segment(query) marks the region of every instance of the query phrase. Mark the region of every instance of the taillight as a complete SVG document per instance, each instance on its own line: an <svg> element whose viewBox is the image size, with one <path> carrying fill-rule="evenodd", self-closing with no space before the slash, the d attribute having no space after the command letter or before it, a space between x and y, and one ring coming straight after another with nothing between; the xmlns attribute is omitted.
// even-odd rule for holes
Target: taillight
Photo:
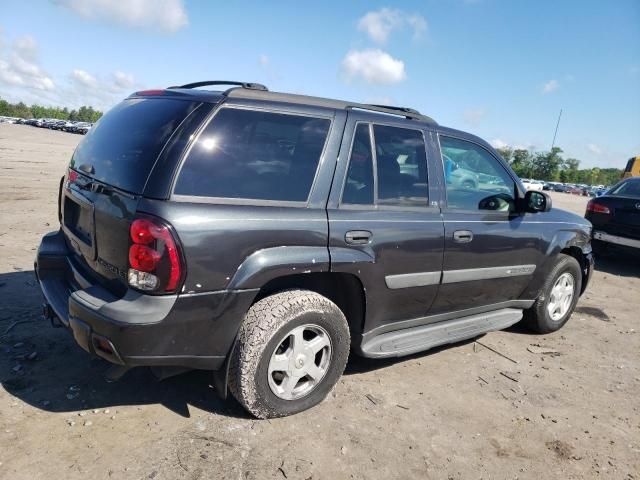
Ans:
<svg viewBox="0 0 640 480"><path fill-rule="evenodd" d="M78 174L76 171L69 169L67 179L69 183L73 183L77 180L78 176Z"/></svg>
<svg viewBox="0 0 640 480"><path fill-rule="evenodd" d="M129 249L129 262L128 281L130 286L141 290L162 293L174 292L177 288L184 271L177 243L168 225L155 218L144 217L134 220L130 227L130 236L132 243Z"/></svg>
<svg viewBox="0 0 640 480"><path fill-rule="evenodd" d="M587 212L606 214L610 214L611 212L609 208L599 203L594 199L588 202L587 207Z"/></svg>

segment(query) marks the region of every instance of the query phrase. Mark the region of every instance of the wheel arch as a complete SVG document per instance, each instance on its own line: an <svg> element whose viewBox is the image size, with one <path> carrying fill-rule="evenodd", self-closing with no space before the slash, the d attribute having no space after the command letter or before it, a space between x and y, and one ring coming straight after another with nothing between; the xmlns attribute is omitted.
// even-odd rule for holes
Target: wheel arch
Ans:
<svg viewBox="0 0 640 480"><path fill-rule="evenodd" d="M284 290L297 289L310 290L326 297L337 305L346 317L352 336L361 334L363 330L366 310L366 291L360 279L355 275L349 273L335 272L310 272L312 273L292 274L274 278L261 287L255 299L254 303L267 296Z"/></svg>

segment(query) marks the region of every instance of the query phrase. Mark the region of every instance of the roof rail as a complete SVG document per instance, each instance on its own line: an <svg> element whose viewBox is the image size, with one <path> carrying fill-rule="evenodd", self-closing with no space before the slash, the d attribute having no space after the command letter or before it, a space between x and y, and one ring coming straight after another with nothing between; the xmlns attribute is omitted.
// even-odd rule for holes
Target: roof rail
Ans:
<svg viewBox="0 0 640 480"><path fill-rule="evenodd" d="M167 88L172 89L192 89L205 86L222 85L231 85L239 87L246 89L253 90L268 91L268 88L262 84L249 82L227 81L202 81L187 84L179 86L171 86ZM223 93L226 94L233 89L228 89Z"/></svg>
<svg viewBox="0 0 640 480"><path fill-rule="evenodd" d="M402 107L386 105L374 104L370 104L371 106L388 109L397 110L401 112L410 113L418 115L422 114L418 111L414 109L407 107Z"/></svg>
<svg viewBox="0 0 640 480"><path fill-rule="evenodd" d="M424 115L412 108L370 104L354 104L346 107L350 109L368 110L392 115L401 116L410 119L424 121L432 123L435 123L431 117Z"/></svg>
<svg viewBox="0 0 640 480"><path fill-rule="evenodd" d="M410 108L381 105L362 104L354 102L348 102L326 98L301 95L297 94L283 93L235 87L223 92L226 97L267 100L314 106L327 107L336 109L357 110L371 111L424 122L434 125L438 125L431 117L421 114L416 110Z"/></svg>

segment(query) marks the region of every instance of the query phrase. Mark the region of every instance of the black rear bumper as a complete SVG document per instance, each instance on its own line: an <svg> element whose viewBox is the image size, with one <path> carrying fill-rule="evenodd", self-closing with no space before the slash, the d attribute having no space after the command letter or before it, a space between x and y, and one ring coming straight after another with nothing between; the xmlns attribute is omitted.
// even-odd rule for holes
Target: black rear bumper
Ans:
<svg viewBox="0 0 640 480"><path fill-rule="evenodd" d="M222 366L232 345L241 322L256 294L256 290L221 291L192 295L187 294L154 296L145 294L129 289L123 297L117 297L99 285L92 284L75 268L73 256L67 248L61 231L48 234L43 238L36 258L35 269L49 311L54 313L60 323L72 330L75 341L84 349L113 363L129 367L140 366L177 366L191 368L216 370Z"/></svg>

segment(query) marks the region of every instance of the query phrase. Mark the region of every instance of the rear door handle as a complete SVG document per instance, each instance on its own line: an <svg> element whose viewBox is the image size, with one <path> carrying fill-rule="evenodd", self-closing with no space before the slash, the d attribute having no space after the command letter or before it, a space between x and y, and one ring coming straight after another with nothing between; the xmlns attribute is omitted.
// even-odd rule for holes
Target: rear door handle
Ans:
<svg viewBox="0 0 640 480"><path fill-rule="evenodd" d="M371 240L372 236L372 232L364 230L355 230L346 232L345 237L345 243L352 245L364 245L368 244Z"/></svg>
<svg viewBox="0 0 640 480"><path fill-rule="evenodd" d="M468 243L472 241L473 239L473 234L471 231L467 230L458 230L453 233L453 238L454 242L459 243Z"/></svg>

